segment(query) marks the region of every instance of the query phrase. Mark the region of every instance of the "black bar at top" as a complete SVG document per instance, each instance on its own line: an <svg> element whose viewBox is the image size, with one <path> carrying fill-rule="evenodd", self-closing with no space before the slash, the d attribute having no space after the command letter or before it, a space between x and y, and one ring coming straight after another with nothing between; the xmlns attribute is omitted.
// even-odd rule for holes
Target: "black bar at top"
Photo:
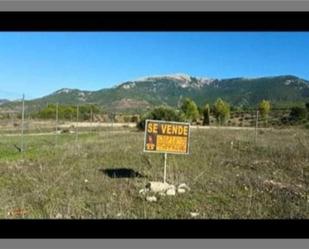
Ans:
<svg viewBox="0 0 309 249"><path fill-rule="evenodd" d="M304 31L309 30L309 12L0 12L0 30L3 31Z"/></svg>

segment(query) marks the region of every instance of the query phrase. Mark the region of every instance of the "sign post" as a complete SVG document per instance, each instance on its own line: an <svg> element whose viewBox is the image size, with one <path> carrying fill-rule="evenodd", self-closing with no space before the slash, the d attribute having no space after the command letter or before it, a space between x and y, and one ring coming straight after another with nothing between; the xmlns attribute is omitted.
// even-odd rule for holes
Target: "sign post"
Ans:
<svg viewBox="0 0 309 249"><path fill-rule="evenodd" d="M166 174L167 160L167 153L164 153L164 183L166 183Z"/></svg>
<svg viewBox="0 0 309 249"><path fill-rule="evenodd" d="M153 120L146 120L145 125L144 152L164 153L164 183L166 183L167 154L189 154L190 123L176 122L163 121Z"/></svg>

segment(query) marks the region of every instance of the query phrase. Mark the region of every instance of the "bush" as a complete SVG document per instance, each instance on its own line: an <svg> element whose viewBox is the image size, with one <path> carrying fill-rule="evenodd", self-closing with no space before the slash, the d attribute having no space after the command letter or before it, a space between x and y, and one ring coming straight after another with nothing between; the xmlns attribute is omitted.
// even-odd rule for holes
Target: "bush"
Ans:
<svg viewBox="0 0 309 249"><path fill-rule="evenodd" d="M291 108L291 111L289 116L289 120L292 122L298 122L304 119L306 119L307 113L306 108L300 107L295 107Z"/></svg>
<svg viewBox="0 0 309 249"><path fill-rule="evenodd" d="M146 129L145 128L145 123L146 119L157 120L172 121L179 122L183 122L185 121L185 117L183 113L172 108L163 106L161 106L156 108L155 108L151 111L144 114L141 118L137 125L138 128L142 130Z"/></svg>
<svg viewBox="0 0 309 249"><path fill-rule="evenodd" d="M134 115L133 117L132 115L131 122L135 123L139 122L139 116L138 115Z"/></svg>
<svg viewBox="0 0 309 249"><path fill-rule="evenodd" d="M262 119L267 120L269 112L270 112L271 107L270 102L266 100L262 100L259 104L258 108L261 115Z"/></svg>
<svg viewBox="0 0 309 249"><path fill-rule="evenodd" d="M204 109L203 112L203 118L204 116L203 121L203 125L209 125L210 123L210 108L209 104L206 104Z"/></svg>

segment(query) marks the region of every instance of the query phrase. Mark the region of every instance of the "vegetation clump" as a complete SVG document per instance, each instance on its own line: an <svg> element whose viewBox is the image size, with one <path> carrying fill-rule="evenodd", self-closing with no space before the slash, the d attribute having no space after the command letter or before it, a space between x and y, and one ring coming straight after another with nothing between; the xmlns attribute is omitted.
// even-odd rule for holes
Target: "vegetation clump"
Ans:
<svg viewBox="0 0 309 249"><path fill-rule="evenodd" d="M185 98L182 104L181 109L183 111L186 121L190 122L195 121L199 118L199 113L198 108L195 102L192 100L188 98Z"/></svg>
<svg viewBox="0 0 309 249"><path fill-rule="evenodd" d="M156 120L173 121L180 122L184 122L186 119L183 113L173 108L164 106L160 106L155 108L149 112L148 112L143 115L142 116L140 121L138 122L137 127L142 130L146 129L145 128L145 123L146 119Z"/></svg>
<svg viewBox="0 0 309 249"><path fill-rule="evenodd" d="M206 104L203 111L203 118L204 116L203 121L203 125L209 125L210 123L210 108L209 104Z"/></svg>
<svg viewBox="0 0 309 249"><path fill-rule="evenodd" d="M226 102L224 101L220 98L218 98L214 105L213 109L214 115L216 119L218 124L222 125L226 123L226 122L230 116L230 105Z"/></svg>
<svg viewBox="0 0 309 249"><path fill-rule="evenodd" d="M97 114L101 113L101 109L98 106L90 104L86 104L88 105L82 105L78 106L78 116L79 120L91 120L93 114ZM58 118L62 120L76 120L77 116L77 106L69 105L58 105ZM33 115L34 118L45 119L55 119L57 114L57 105L55 104L48 104L47 106L39 111Z"/></svg>
<svg viewBox="0 0 309 249"><path fill-rule="evenodd" d="M298 107L293 107L291 108L290 117L291 121L296 121L294 122L300 121L306 118L307 114L307 112L305 108L301 107L300 107L296 106Z"/></svg>

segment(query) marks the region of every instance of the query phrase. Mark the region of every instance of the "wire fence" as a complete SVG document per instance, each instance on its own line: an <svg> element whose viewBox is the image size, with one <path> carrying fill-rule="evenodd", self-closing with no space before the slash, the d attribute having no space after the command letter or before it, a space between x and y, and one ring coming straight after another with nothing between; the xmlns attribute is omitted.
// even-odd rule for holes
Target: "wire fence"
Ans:
<svg viewBox="0 0 309 249"><path fill-rule="evenodd" d="M12 110L0 110L0 144L2 152L9 150L21 152L26 151L32 143L37 143L33 141L40 139L46 145L53 146L57 146L64 136L71 143L78 145L80 135L87 134L97 134L101 136L108 132L112 132L121 129L130 127L132 128L136 126L136 122L122 122L127 120L118 116L114 113L96 114L90 109L86 119L80 119L80 109L79 105L76 105L75 114L75 119L64 119L59 116L59 104L56 103L55 113L52 115L54 119L41 119L33 115L33 112L27 110L27 104L21 99L19 105Z"/></svg>
<svg viewBox="0 0 309 249"><path fill-rule="evenodd" d="M114 112L102 113L94 113L91 108L86 116L84 113L81 119L80 111L81 107L78 105L75 106L75 112L70 119L59 116L59 103L54 104L56 107L48 119L43 119L33 115L33 111L29 111L23 95L18 105L12 110L4 109L0 109L0 137L3 145L5 143L10 147L21 152L27 149L31 140L29 136L44 136L44 140L48 145L57 146L60 140L63 135L72 138L71 143L78 144L80 134L99 134L103 132L112 132L117 129L135 127L139 119L139 115L125 115ZM229 118L224 126L228 127L249 128L253 129L252 133L256 140L258 134L257 132L258 128L287 128L294 124L289 122L290 109L272 109L270 113L266 117L261 115L257 110L252 109L244 111L232 111ZM209 126L217 126L216 118L210 114L210 122ZM204 122L200 120L195 124L199 126Z"/></svg>

